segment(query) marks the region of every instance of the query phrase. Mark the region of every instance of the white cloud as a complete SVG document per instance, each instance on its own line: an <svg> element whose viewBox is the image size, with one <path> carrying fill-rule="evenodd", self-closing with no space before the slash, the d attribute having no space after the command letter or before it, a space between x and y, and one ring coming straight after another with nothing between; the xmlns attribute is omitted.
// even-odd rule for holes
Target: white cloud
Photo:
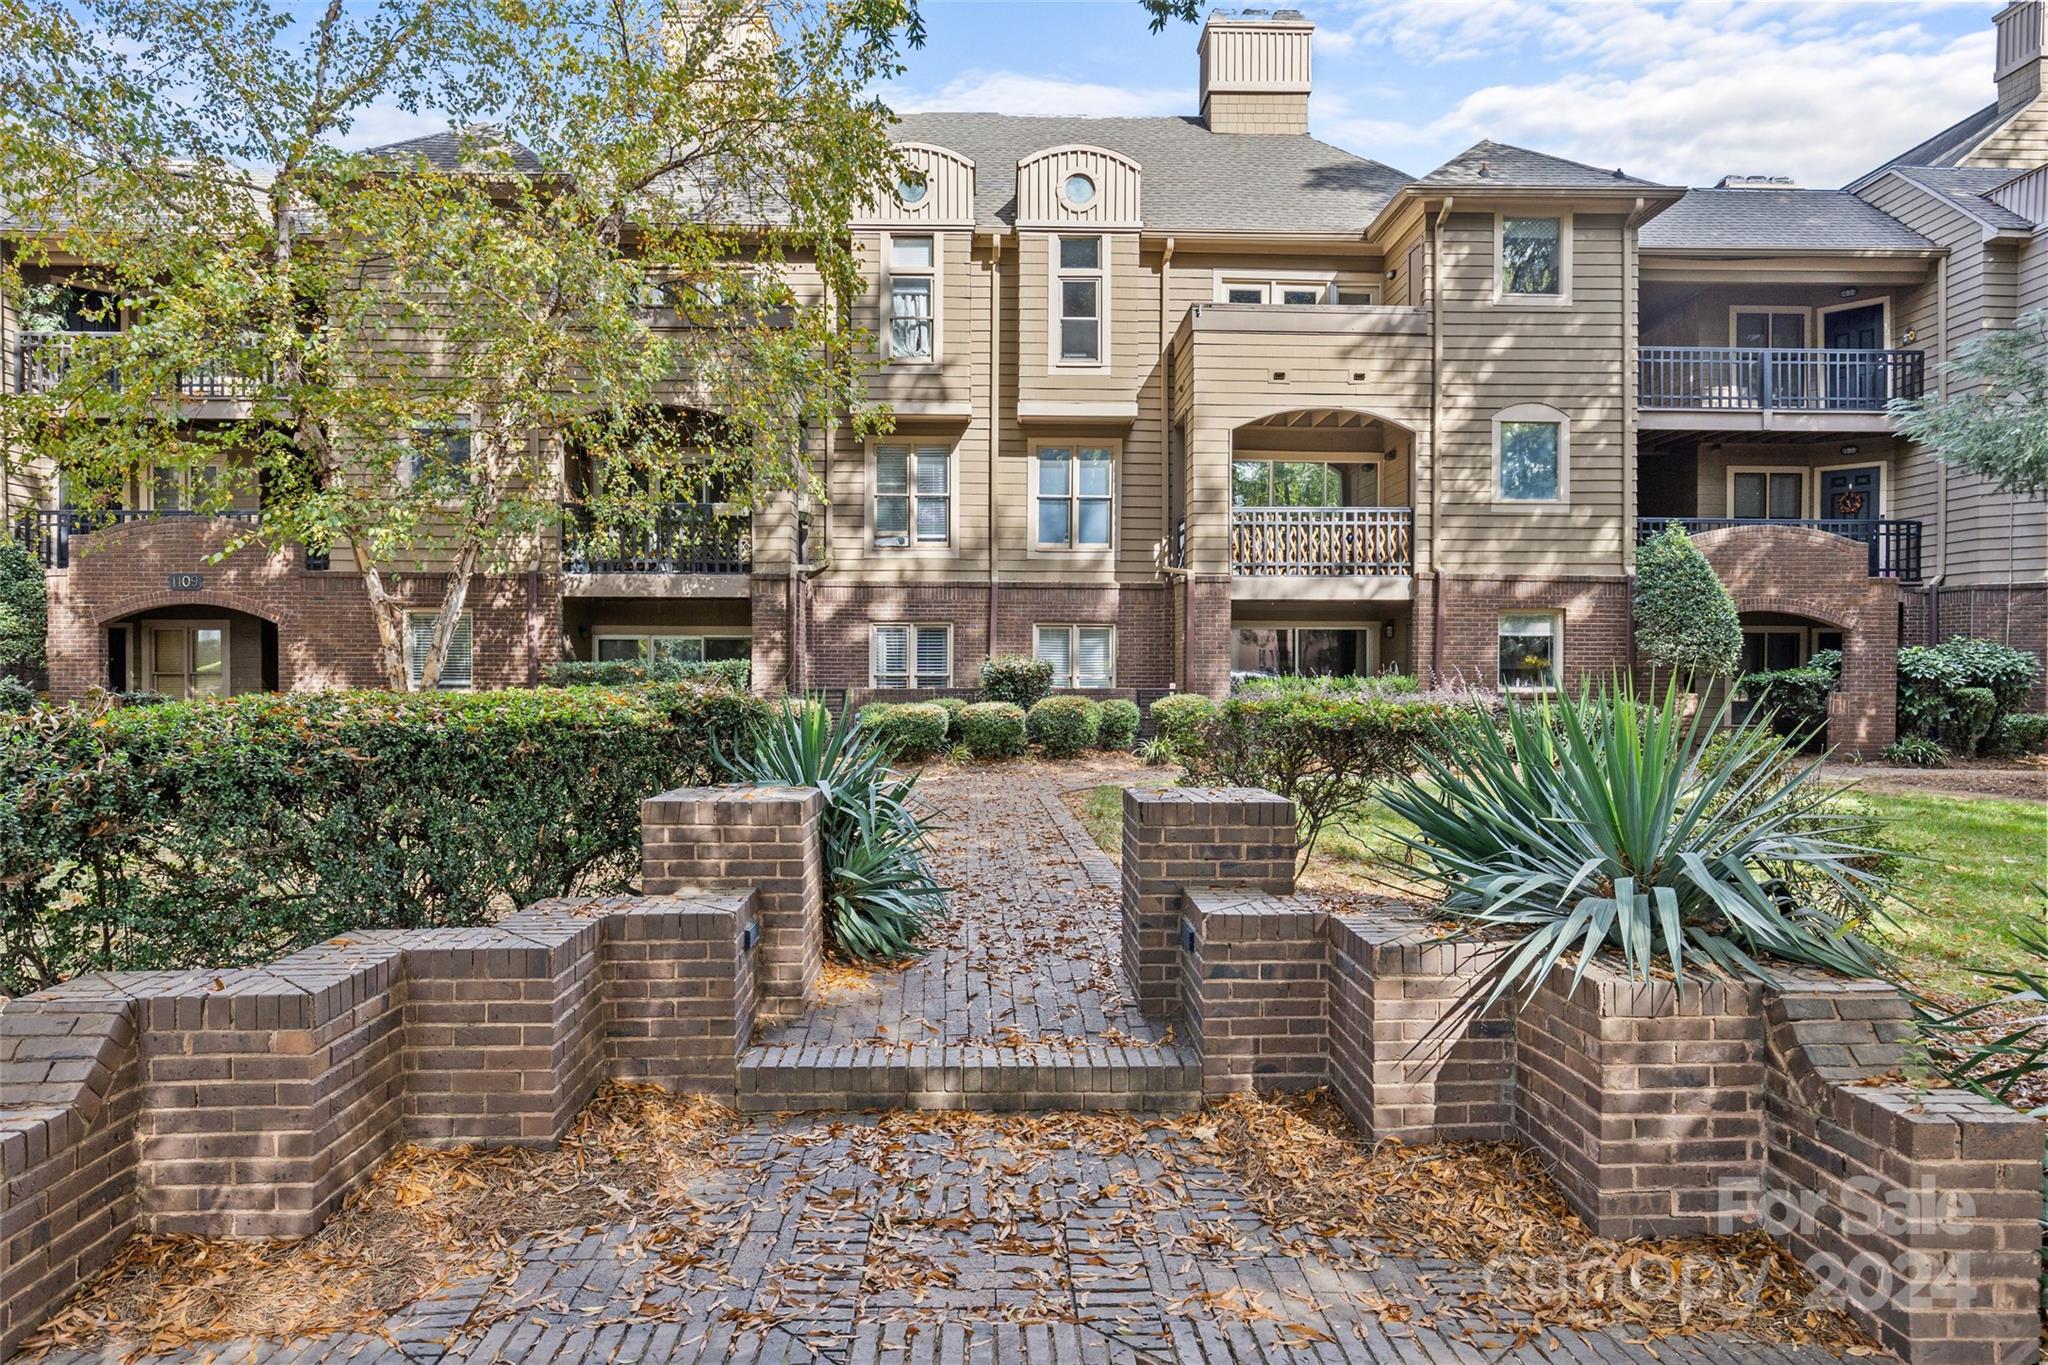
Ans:
<svg viewBox="0 0 2048 1365"><path fill-rule="evenodd" d="M355 112L349 132L336 140L337 145L352 151L413 139L449 130L449 120L444 116L416 113L391 105L370 104Z"/></svg>
<svg viewBox="0 0 2048 1365"><path fill-rule="evenodd" d="M880 87L876 93L898 112L937 110L989 112L1009 114L1103 117L1133 117L1188 113L1193 101L1191 89L1127 88L1094 82L1037 76L1009 71L963 71L933 92L894 84Z"/></svg>
<svg viewBox="0 0 2048 1365"><path fill-rule="evenodd" d="M1672 183L1701 184L1731 172L1787 174L1813 187L1839 184L1991 101L1991 25L1956 40L1937 39L1895 7L1761 4L1577 5L1520 0L1454 5L1412 1L1378 6L1347 25L1319 73L1314 123L1321 136L1419 172L1486 136ZM1376 111L1401 108L1399 101L1351 99L1344 68L1372 53L1423 64L1432 85L1457 89L1449 65L1484 62L1474 74L1484 81L1434 119L1407 121ZM1494 71L1517 64L1532 70L1528 80L1486 80ZM1366 62L1368 80L1384 79L1385 63Z"/></svg>

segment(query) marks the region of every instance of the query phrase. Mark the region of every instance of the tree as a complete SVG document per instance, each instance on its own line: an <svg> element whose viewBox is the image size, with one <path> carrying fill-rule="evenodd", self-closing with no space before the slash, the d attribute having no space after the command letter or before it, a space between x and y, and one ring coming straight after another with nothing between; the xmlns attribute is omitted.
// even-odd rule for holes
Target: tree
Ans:
<svg viewBox="0 0 2048 1365"><path fill-rule="evenodd" d="M1638 650L1654 664L1680 673L1712 677L1731 677L1740 666L1742 639L1740 617L1733 597L1682 526L1674 523L1667 526L1638 550L1633 609Z"/></svg>
<svg viewBox="0 0 2048 1365"><path fill-rule="evenodd" d="M0 21L0 194L25 232L0 268L0 288L27 300L61 282L63 307L126 319L121 331L72 348L50 391L6 404L0 442L51 459L84 505L152 476L180 478L199 510L220 510L243 482L261 484L264 518L237 539L348 549L374 615L388 685L407 688L404 574L446 574L416 686L434 687L476 573L532 565L553 543L568 451L590 458L589 515L599 530L645 526L684 489L717 482L724 501L745 507L811 480L806 435L851 413L861 432L877 424L857 387L861 349L843 317L861 279L847 224L895 176L888 111L862 92L898 71L898 42L921 39L914 0L385 0L373 9L330 4L305 23L273 0L24 0ZM448 139L376 153L342 149L373 105L445 117ZM206 426L179 421L174 396L197 375L246 401L246 416Z"/></svg>
<svg viewBox="0 0 2048 1365"><path fill-rule="evenodd" d="M1941 460L1989 479L2000 492L2026 497L2048 496L2048 311L2038 311L2022 317L2014 328L1988 332L1962 345L1955 359L1938 368L1950 381L1948 396L1932 393L1915 400L1893 399L1889 406L1896 433L1929 447Z"/></svg>
<svg viewBox="0 0 2048 1365"><path fill-rule="evenodd" d="M31 674L45 664L47 609L45 576L38 560L27 548L14 540L0 538L0 674L10 670Z"/></svg>

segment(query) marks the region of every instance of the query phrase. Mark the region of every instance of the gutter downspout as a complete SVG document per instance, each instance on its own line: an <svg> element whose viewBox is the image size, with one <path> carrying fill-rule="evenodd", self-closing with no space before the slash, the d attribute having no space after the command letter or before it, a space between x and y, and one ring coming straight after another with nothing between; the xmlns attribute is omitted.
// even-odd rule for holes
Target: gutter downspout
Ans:
<svg viewBox="0 0 2048 1365"><path fill-rule="evenodd" d="M1432 617L1429 684L1433 687L1441 677L1446 611L1444 574L1440 555L1441 497L1440 463L1442 446L1443 396L1442 374L1444 354L1441 242L1444 223L1454 203L1454 196L1445 196L1429 229L1429 300L1432 313L1429 501L1430 517L1428 545L1433 584L1431 611Z"/></svg>
<svg viewBox="0 0 2048 1365"><path fill-rule="evenodd" d="M986 463L987 533L987 654L991 659L997 655L999 586L997 563L996 501L998 456L1001 429L1001 295L1002 233L1000 229L991 233L989 317L990 321L989 404Z"/></svg>
<svg viewBox="0 0 2048 1365"><path fill-rule="evenodd" d="M1629 594L1631 624L1625 635L1625 657L1632 676L1637 666L1637 647L1633 619L1634 559L1636 539L1636 515L1639 511L1639 370L1638 355L1640 306L1640 279L1637 231L1647 208L1646 197L1639 196L1624 223L1624 247L1627 272L1622 324L1622 345L1625 439L1626 453L1623 467L1624 489L1624 513L1619 566Z"/></svg>
<svg viewBox="0 0 2048 1365"><path fill-rule="evenodd" d="M1925 643L1931 646L1940 643L1939 606L1939 591L1945 579L1949 536L1948 520L1950 473L1948 462L1937 459L1936 550L1935 573L1923 586L1926 602ZM1948 396L1948 378L1945 371L1950 349L1949 290L1949 258L1945 255L1937 259L1937 397L1944 402Z"/></svg>

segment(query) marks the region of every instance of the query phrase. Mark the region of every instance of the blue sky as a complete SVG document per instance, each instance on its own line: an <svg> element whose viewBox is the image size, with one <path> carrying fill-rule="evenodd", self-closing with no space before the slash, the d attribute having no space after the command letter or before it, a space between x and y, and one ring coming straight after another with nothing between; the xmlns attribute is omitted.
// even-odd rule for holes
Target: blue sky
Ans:
<svg viewBox="0 0 2048 1365"><path fill-rule="evenodd" d="M1839 184L1992 100L1991 0L1956 3L1558 3L1553 0L1312 0L1299 6L1317 25L1311 131L1345 148L1420 175L1484 136L1675 183L1710 183L1725 173L1787 174L1812 187ZM885 94L899 109L970 109L1079 115L1188 114L1196 109L1195 27L1181 24L1153 36L1135 0L924 0L930 40Z"/></svg>

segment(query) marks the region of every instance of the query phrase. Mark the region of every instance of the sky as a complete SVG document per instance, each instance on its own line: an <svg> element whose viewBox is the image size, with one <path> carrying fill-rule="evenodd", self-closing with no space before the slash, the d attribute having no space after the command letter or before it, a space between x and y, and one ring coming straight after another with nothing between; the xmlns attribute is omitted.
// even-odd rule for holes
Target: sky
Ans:
<svg viewBox="0 0 2048 1365"><path fill-rule="evenodd" d="M1476 141L1489 137L1668 183L1702 185L1731 173L1787 175L1809 187L1837 186L1992 101L1992 0L1945 3L1625 3L1621 0L1300 0L1298 6L1316 25L1310 127L1318 138L1419 176ZM908 71L880 93L899 111L940 109L1097 116L1197 113L1196 27L1179 23L1154 36L1136 0L923 0L929 41L908 55Z"/></svg>

